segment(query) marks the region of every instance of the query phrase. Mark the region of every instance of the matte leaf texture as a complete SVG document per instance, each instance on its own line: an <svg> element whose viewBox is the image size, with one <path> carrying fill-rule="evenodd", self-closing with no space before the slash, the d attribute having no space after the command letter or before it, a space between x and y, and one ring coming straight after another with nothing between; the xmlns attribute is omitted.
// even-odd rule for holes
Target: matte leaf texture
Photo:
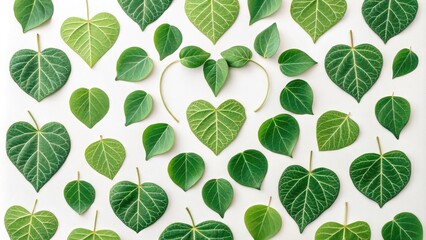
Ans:
<svg viewBox="0 0 426 240"><path fill-rule="evenodd" d="M174 0L118 0L118 2L126 14L135 22L139 25L142 31L144 31L148 25L154 22L161 17L164 12L169 8L173 1Z"/></svg>
<svg viewBox="0 0 426 240"><path fill-rule="evenodd" d="M54 12L54 6L52 0L15 0L14 5L14 13L16 18L21 25L22 29L24 33L41 25L51 19Z"/></svg>
<svg viewBox="0 0 426 240"><path fill-rule="evenodd" d="M280 98L280 102L282 107L286 110L296 114L309 114L313 115L312 107L313 103L314 97L312 89L307 82L302 80L298 79L292 81L288 83L281 93Z"/></svg>
<svg viewBox="0 0 426 240"><path fill-rule="evenodd" d="M314 43L325 33L335 25L343 18L345 14L347 9L347 5L346 0L293 0L290 8L292 18L310 35Z"/></svg>
<svg viewBox="0 0 426 240"><path fill-rule="evenodd" d="M126 157L126 152L124 146L118 141L114 139L105 139L101 136L100 140L93 143L86 148L85 152L85 156L86 160L91 167L99 173L112 180L116 175L120 169Z"/></svg>
<svg viewBox="0 0 426 240"><path fill-rule="evenodd" d="M187 117L190 128L197 138L217 155L223 151L237 136L243 125L246 119L246 116L244 106L235 100L228 100L223 103L217 108L216 108L208 102L201 99L190 104L187 110Z"/></svg>
<svg viewBox="0 0 426 240"><path fill-rule="evenodd" d="M32 184L34 188L37 192L52 178L65 162L70 151L71 145L69 134L66 129L62 124L55 122L48 123L40 128L34 120L36 129L30 123L24 122L18 122L11 125L7 132L6 141L6 149L8 157L11 161L28 181Z"/></svg>
<svg viewBox="0 0 426 240"><path fill-rule="evenodd" d="M36 202L34 208L32 212L30 212L26 209L20 206L13 206L8 209L5 215L4 221L7 232L9 236L10 240L48 240L52 239L56 232L58 228L58 221L55 215L48 211L43 211L35 212Z"/></svg>
<svg viewBox="0 0 426 240"><path fill-rule="evenodd" d="M344 45L337 45L331 48L326 56L325 61L326 72L332 81L343 90L355 98L359 103L362 98L372 87L377 81L380 75L383 65L383 57L379 49L369 44L362 44L357 46L351 45L352 46Z"/></svg>
<svg viewBox="0 0 426 240"><path fill-rule="evenodd" d="M350 118L349 114L342 113L337 111L329 111L325 113L318 119L316 129L316 135L318 146L320 151L329 151L338 150L347 147L355 142L359 135L359 127L357 123Z"/></svg>
<svg viewBox="0 0 426 240"><path fill-rule="evenodd" d="M40 101L56 92L66 84L71 72L71 64L66 54L61 50L53 48L49 48L42 51L35 51L28 49L24 49L19 51L14 54L10 62L10 73L12 78L22 90L35 99L40 102Z"/></svg>
<svg viewBox="0 0 426 240"><path fill-rule="evenodd" d="M149 94L142 90L136 90L128 95L125 101L124 106L124 110L126 118L126 122L125 125L128 126L134 123L140 122L145 119L151 114L153 106L153 99Z"/></svg>
<svg viewBox="0 0 426 240"><path fill-rule="evenodd" d="M206 36L215 44L223 35L234 23L238 16L240 7L238 0L185 0L185 12L190 21L196 26L196 28Z"/></svg>
<svg viewBox="0 0 426 240"><path fill-rule="evenodd" d="M263 181L267 173L268 169L268 160L260 151L256 150L247 150L237 154L231 158L228 164L228 172L233 179L238 183L242 185L260 190Z"/></svg>
<svg viewBox="0 0 426 240"><path fill-rule="evenodd" d="M250 14L250 25L253 24L258 21L272 15L276 12L278 11L282 4L282 0L248 0L248 6Z"/></svg>
<svg viewBox="0 0 426 240"><path fill-rule="evenodd" d="M225 179L210 179L203 187L202 192L202 196L205 203L208 207L217 213L223 218L224 218L225 213L230 206L234 197L234 193L232 185Z"/></svg>
<svg viewBox="0 0 426 240"><path fill-rule="evenodd" d="M208 84L212 90L215 96L219 96L218 95L220 91L223 87L227 80L229 72L229 67L227 61L224 59L220 59L216 61L211 59L205 62L203 68L204 76Z"/></svg>
<svg viewBox="0 0 426 240"><path fill-rule="evenodd" d="M418 65L418 61L419 61L417 54L410 49L401 49L397 54L394 59L393 64L393 78L401 77L410 73L416 69Z"/></svg>
<svg viewBox="0 0 426 240"><path fill-rule="evenodd" d="M313 66L317 64L317 62L304 52L298 49L289 49L282 53L279 58L278 61L280 68L281 72L285 75L289 77L291 77L299 75L305 72L311 68Z"/></svg>
<svg viewBox="0 0 426 240"><path fill-rule="evenodd" d="M255 51L260 55L265 58L271 58L278 52L280 45L280 37L278 28L276 23L275 23L270 26L258 34L255 39L254 46Z"/></svg>
<svg viewBox="0 0 426 240"><path fill-rule="evenodd" d="M258 133L258 137L261 144L267 149L275 153L276 153L291 157L294 149L298 141L300 132L299 125L296 119L290 115L286 114L280 114L264 122L259 129Z"/></svg>
<svg viewBox="0 0 426 240"><path fill-rule="evenodd" d="M241 68L245 66L249 63L252 58L252 52L249 48L242 46L234 46L222 52L221 55L226 61L228 63L229 67L237 68Z"/></svg>
<svg viewBox="0 0 426 240"><path fill-rule="evenodd" d="M70 98L70 108L75 117L89 128L93 128L100 120L102 120L109 110L109 99L107 94L102 90L98 88L93 88L89 89L85 88L80 88L73 92Z"/></svg>
<svg viewBox="0 0 426 240"><path fill-rule="evenodd" d="M153 183L140 183L136 184L128 181L121 181L114 185L110 191L110 203L113 210L117 217L128 227L138 233L153 224L162 217L168 206L168 197L165 191L159 186Z"/></svg>
<svg viewBox="0 0 426 240"><path fill-rule="evenodd" d="M353 161L350 167L350 176L355 187L368 198L378 203L381 208L389 201L398 195L403 190L410 180L411 172L411 163L407 156L403 152L395 150L383 154L379 143L380 154L372 153L364 154Z"/></svg>
<svg viewBox="0 0 426 240"><path fill-rule="evenodd" d="M80 215L87 211L91 206L94 202L96 194L94 187L88 182L80 180L80 174L78 174L78 179L67 184L64 189L64 196L66 201L71 208Z"/></svg>
<svg viewBox="0 0 426 240"><path fill-rule="evenodd" d="M73 230L68 237L67 240L119 240L121 239L117 233L111 230L97 230L97 222L98 212L96 212L94 227L92 230L83 228L78 228Z"/></svg>
<svg viewBox="0 0 426 240"><path fill-rule="evenodd" d="M120 56L117 62L116 68L117 74L116 80L121 80L131 82L138 82L144 80L149 77L152 72L154 65L153 61L144 50L138 47L132 47L125 50Z"/></svg>
<svg viewBox="0 0 426 240"><path fill-rule="evenodd" d="M365 20L372 30L387 44L388 40L397 35L406 29L416 17L418 8L418 4L417 0L365 0L362 7L362 13Z"/></svg>
<svg viewBox="0 0 426 240"><path fill-rule="evenodd" d="M200 180L204 173L205 169L205 165L204 161L200 155L193 153L181 153L173 158L170 162L168 166L168 173L172 181L182 189L185 191L187 191L192 187Z"/></svg>
<svg viewBox="0 0 426 240"><path fill-rule="evenodd" d="M404 212L395 216L393 220L385 224L382 229L382 236L384 240L423 240L423 228L422 224L418 218L414 214L406 212Z"/></svg>
<svg viewBox="0 0 426 240"><path fill-rule="evenodd" d="M375 109L376 117L380 124L385 128L392 132L397 139L399 140L400 134L405 127L409 121L411 113L411 109L410 104L407 100L401 97L395 96L391 96L380 99L376 105Z"/></svg>
<svg viewBox="0 0 426 240"><path fill-rule="evenodd" d="M188 46L186 47L185 47L181 50L179 55L181 64L189 68L197 68L201 66L210 58L211 54L196 46Z"/></svg>
<svg viewBox="0 0 426 240"><path fill-rule="evenodd" d="M282 224L282 219L279 213L275 209L271 207L269 202L269 206L263 205L256 205L252 206L245 212L244 219L245 224L249 232L254 240L267 240L273 238L280 231Z"/></svg>
<svg viewBox="0 0 426 240"><path fill-rule="evenodd" d="M154 34L154 43L157 50L159 54L161 60L172 54L179 48L182 43L183 38L181 33L179 29L176 27L172 25L168 24L161 24L156 30Z"/></svg>
<svg viewBox="0 0 426 240"><path fill-rule="evenodd" d="M171 150L174 145L175 139L175 134L173 129L170 125L163 123L158 123L148 126L143 133L142 139L146 154L146 160L148 160L155 156L163 154Z"/></svg>

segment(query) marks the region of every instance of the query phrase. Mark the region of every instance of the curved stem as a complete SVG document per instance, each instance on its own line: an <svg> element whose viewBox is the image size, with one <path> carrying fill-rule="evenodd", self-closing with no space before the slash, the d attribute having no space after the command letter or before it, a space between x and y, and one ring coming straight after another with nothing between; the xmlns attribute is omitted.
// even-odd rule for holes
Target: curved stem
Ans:
<svg viewBox="0 0 426 240"><path fill-rule="evenodd" d="M162 86L163 84L163 80L165 73L170 67L176 63L180 62L181 61L177 60L172 62L168 65L167 65L161 74L160 79L160 87L159 85L160 92L160 96L163 104L167 111L174 119L178 124L179 122L179 121L173 114L167 105L164 98L163 94L163 90Z"/></svg>
<svg viewBox="0 0 426 240"><path fill-rule="evenodd" d="M345 202L345 207L344 222L344 226L348 225L347 224L348 216L348 202Z"/></svg>
<svg viewBox="0 0 426 240"><path fill-rule="evenodd" d="M37 37L37 44L38 54L42 53L41 52L40 36L38 33L36 39Z"/></svg>
<svg viewBox="0 0 426 240"><path fill-rule="evenodd" d="M40 131L39 125L38 124L34 117L30 111L28 111L28 112L34 123L36 127L37 131Z"/></svg>
<svg viewBox="0 0 426 240"><path fill-rule="evenodd" d="M136 167L138 182L138 186L141 186L141 179L139 169L140 168Z"/></svg>
<svg viewBox="0 0 426 240"><path fill-rule="evenodd" d="M313 171L312 170L313 155L313 151L311 151L310 154L309 168L309 172Z"/></svg>
<svg viewBox="0 0 426 240"><path fill-rule="evenodd" d="M351 48L354 48L354 44L353 33L351 29L350 32L350 36Z"/></svg>
<svg viewBox="0 0 426 240"><path fill-rule="evenodd" d="M36 213L35 212L36 207L38 203L38 199L36 199L33 207L31 215L32 214Z"/></svg>
<svg viewBox="0 0 426 240"><path fill-rule="evenodd" d="M96 232L97 226L98 212L98 210L97 210L95 215L94 226L94 230L92 231Z"/></svg>
<svg viewBox="0 0 426 240"><path fill-rule="evenodd" d="M186 210L188 213L190 217L192 224L192 225L195 229L196 224L195 226L195 222L191 213L188 207L187 206Z"/></svg>
<svg viewBox="0 0 426 240"><path fill-rule="evenodd" d="M269 75L265 68L260 64L253 60L249 60L253 63L260 67L264 72L266 76L267 85L267 89L266 94L261 104L260 105L254 112L257 112L263 107L267 100L269 96L270 88L270 80Z"/></svg>
<svg viewBox="0 0 426 240"><path fill-rule="evenodd" d="M379 137L376 137L377 142L378 144L380 155L383 156L382 148L381 145Z"/></svg>
<svg viewBox="0 0 426 240"><path fill-rule="evenodd" d="M86 9L87 21L90 21L89 6L89 0L86 0Z"/></svg>

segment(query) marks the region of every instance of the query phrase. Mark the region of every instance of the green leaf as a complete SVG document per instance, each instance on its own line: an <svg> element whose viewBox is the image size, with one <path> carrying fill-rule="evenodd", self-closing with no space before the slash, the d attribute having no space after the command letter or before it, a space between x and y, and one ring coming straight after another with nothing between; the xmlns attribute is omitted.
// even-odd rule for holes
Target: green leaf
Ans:
<svg viewBox="0 0 426 240"><path fill-rule="evenodd" d="M134 21L139 25L142 31L144 31L148 25L154 22L161 17L164 12L169 8L173 1L174 0L154 0L156 1L150 0L118 0L118 2L126 14Z"/></svg>
<svg viewBox="0 0 426 240"><path fill-rule="evenodd" d="M264 122L259 129L258 133L258 137L261 144L267 149L275 153L276 153L291 157L298 140L300 131L298 123L296 119L290 115L286 114L280 114Z"/></svg>
<svg viewBox="0 0 426 240"><path fill-rule="evenodd" d="M254 46L255 51L260 55L265 58L270 58L274 56L278 51L280 46L280 37L278 28L276 23L273 23L273 24L258 34L255 39Z"/></svg>
<svg viewBox="0 0 426 240"><path fill-rule="evenodd" d="M411 109L410 104L407 100L401 97L394 96L390 96L380 99L376 105L375 109L376 117L380 124L394 134L394 135L398 140L401 132L407 124L410 118L411 113Z"/></svg>
<svg viewBox="0 0 426 240"><path fill-rule="evenodd" d="M114 139L105 139L101 136L100 140L93 143L88 146L85 151L85 156L86 160L91 167L99 173L112 180L116 175L120 169L126 157L126 152L124 146L118 141Z"/></svg>
<svg viewBox="0 0 426 240"><path fill-rule="evenodd" d="M251 207L245 212L244 219L245 224L253 239L258 240L266 240L270 239L276 235L280 231L282 224L282 219L280 215L274 208L270 207L270 202L268 206L264 205L255 205Z"/></svg>
<svg viewBox="0 0 426 240"><path fill-rule="evenodd" d="M179 55L181 64L189 68L197 68L201 66L210 58L211 54L196 46L187 46L181 50Z"/></svg>
<svg viewBox="0 0 426 240"><path fill-rule="evenodd" d="M24 33L41 25L51 19L54 12L54 6L52 0L15 0L14 7L14 13L16 18L21 25Z"/></svg>
<svg viewBox="0 0 426 240"><path fill-rule="evenodd" d="M267 173L268 169L268 162L266 158L260 151L254 150L247 150L237 154L231 158L228 164L228 172L233 179L241 185L261 190L260 189L263 181Z"/></svg>
<svg viewBox="0 0 426 240"><path fill-rule="evenodd" d="M315 240L371 240L371 230L369 225L365 222L361 221L357 221L346 225L343 225L339 223L333 222L329 222L324 224L320 226L315 235Z"/></svg>
<svg viewBox="0 0 426 240"><path fill-rule="evenodd" d="M96 193L94 187L89 183L85 181L80 180L80 173L78 173L78 179L67 184L64 189L64 196L66 201L70 207L80 215L87 211L93 203L95 199Z"/></svg>
<svg viewBox="0 0 426 240"><path fill-rule="evenodd" d="M423 228L422 224L418 218L414 214L406 212L404 212L395 216L393 220L385 224L382 229L382 235L384 240L423 240Z"/></svg>
<svg viewBox="0 0 426 240"><path fill-rule="evenodd" d="M298 49L291 49L287 50L281 54L278 60L280 67L281 72L285 75L291 77L299 75L305 72L311 68L313 66L317 64L317 62L304 52Z"/></svg>
<svg viewBox="0 0 426 240"><path fill-rule="evenodd" d="M127 181L122 181L114 185L110 191L110 204L115 214L125 225L133 230L137 233L150 226L162 217L166 210L168 205L168 197L165 191L159 186L153 183L140 183L140 177L138 172L139 183L137 184Z"/></svg>
<svg viewBox="0 0 426 240"><path fill-rule="evenodd" d="M207 182L203 187L202 192L202 196L205 203L208 207L219 214L223 218L225 213L231 204L234 196L234 192L231 184L225 179L212 179Z"/></svg>
<svg viewBox="0 0 426 240"><path fill-rule="evenodd" d="M237 18L239 13L239 8L240 8L238 0L185 0L185 12L190 21L205 35L215 44L229 28L233 25Z"/></svg>
<svg viewBox="0 0 426 240"><path fill-rule="evenodd" d="M143 143L146 153L146 160L148 160L155 156L163 154L171 150L174 144L175 140L175 136L173 128L169 125L164 123L154 124L147 127L143 133L143 138L142 136Z"/></svg>
<svg viewBox="0 0 426 240"><path fill-rule="evenodd" d="M203 175L205 170L205 166L204 161L200 156L194 153L181 153L173 158L170 162L168 166L168 173L172 181L181 188L185 191L187 191L192 187L200 180Z"/></svg>
<svg viewBox="0 0 426 240"><path fill-rule="evenodd" d="M415 53L410 49L401 49L397 54L394 59L393 64L393 78L395 78L403 76L410 73L416 69L418 65L418 57L416 53Z"/></svg>
<svg viewBox="0 0 426 240"><path fill-rule="evenodd" d="M222 52L221 55L226 61L228 63L229 67L237 68L241 68L245 66L249 63L252 58L252 52L249 48L242 46L234 46Z"/></svg>
<svg viewBox="0 0 426 240"><path fill-rule="evenodd" d="M117 74L116 80L121 80L131 82L136 82L144 80L151 74L153 69L154 65L153 61L144 50L138 47L132 47L125 50L120 56L117 62L116 68Z"/></svg>
<svg viewBox="0 0 426 240"><path fill-rule="evenodd" d="M179 29L176 27L169 24L161 24L156 30L154 34L154 43L157 50L160 56L160 60L162 60L168 56L174 53L180 46L182 42L182 35Z"/></svg>
<svg viewBox="0 0 426 240"><path fill-rule="evenodd" d="M248 6L250 14L250 25L262 19L272 15L276 12L278 11L282 4L282 0L248 0Z"/></svg>
<svg viewBox="0 0 426 240"><path fill-rule="evenodd" d="M109 230L97 230L97 224L98 212L96 212L95 222L94 225L94 229L92 230L81 228L74 229L70 234L67 239L68 240L119 240L121 239L118 234L113 231Z"/></svg>
<svg viewBox="0 0 426 240"><path fill-rule="evenodd" d="M216 61L210 59L205 62L203 68L204 76L206 80L213 92L215 96L217 96L223 87L227 80L229 72L229 69L227 61L223 59L220 59Z"/></svg>
<svg viewBox="0 0 426 240"><path fill-rule="evenodd" d="M416 17L418 9L418 4L417 0L406 0L402 1L396 0L365 0L362 7L362 13L365 20L372 30L386 43L390 39L400 33L408 27Z"/></svg>
<svg viewBox="0 0 426 240"><path fill-rule="evenodd" d="M36 128L26 122L18 122L11 125L7 132L6 141L6 149L8 157L22 174L33 186L37 192L50 180L61 167L67 159L71 146L70 138L66 129L62 124L55 122L48 123L40 128L33 118Z"/></svg>
<svg viewBox="0 0 426 240"><path fill-rule="evenodd" d="M190 104L187 110L187 117L189 125L192 131L201 142L209 148L217 155L221 152L236 138L246 119L246 116L244 106L235 100L228 100L221 104L217 109L212 105L210 103L203 100L199 100Z"/></svg>
<svg viewBox="0 0 426 240"><path fill-rule="evenodd" d="M139 122L145 119L149 116L152 111L153 105L153 100L151 96L144 91L140 90L136 90L128 95L125 101L124 106L124 110L126 118L126 126Z"/></svg>
<svg viewBox="0 0 426 240"><path fill-rule="evenodd" d="M312 89L307 82L298 79L292 81L288 83L281 93L280 98L280 102L282 107L287 110L293 113L298 114L313 114L312 108L313 102L313 98L314 98Z"/></svg>
<svg viewBox="0 0 426 240"><path fill-rule="evenodd" d="M105 92L98 88L86 89L88 88L80 88L73 92L70 98L70 107L71 111L77 118L79 120L89 128L93 128L100 120L102 120L107 113L109 109L109 100L108 96Z"/></svg>
<svg viewBox="0 0 426 240"><path fill-rule="evenodd" d="M320 37L335 25L344 17L347 8L347 4L345 0L294 0L292 2L290 10L292 18L309 34L315 43Z"/></svg>
<svg viewBox="0 0 426 240"><path fill-rule="evenodd" d="M329 111L325 113L318 119L316 129L316 134L318 146L320 151L327 151L338 150L346 147L354 143L358 137L359 133L359 127L357 123L350 118L349 114L345 114L337 111Z"/></svg>
<svg viewBox="0 0 426 240"><path fill-rule="evenodd" d="M112 14L106 13L100 13L91 19L84 19L76 17L72 17L65 20L61 28L61 36L67 45L72 49L92 68L100 59L115 43L118 37L120 30L120 26L118 21Z"/></svg>
<svg viewBox="0 0 426 240"><path fill-rule="evenodd" d="M378 203L381 208L389 201L400 193L408 183L411 175L411 163L407 156L402 151L392 151L383 154L381 149L379 140L378 139L379 144L380 154L372 153L364 154L353 161L350 167L350 175L353 183L358 190L370 199Z"/></svg>

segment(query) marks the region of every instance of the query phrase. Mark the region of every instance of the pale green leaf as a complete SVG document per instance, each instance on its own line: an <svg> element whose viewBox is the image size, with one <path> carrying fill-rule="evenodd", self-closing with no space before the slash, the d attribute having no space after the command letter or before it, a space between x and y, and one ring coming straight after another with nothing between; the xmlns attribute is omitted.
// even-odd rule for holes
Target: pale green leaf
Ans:
<svg viewBox="0 0 426 240"><path fill-rule="evenodd" d="M203 159L198 155L194 153L181 153L173 158L170 162L168 166L168 173L172 181L181 188L185 191L187 191L192 187L200 180L204 173L205 169L205 164Z"/></svg>
<svg viewBox="0 0 426 240"><path fill-rule="evenodd" d="M262 19L272 15L276 12L278 11L282 4L282 0L248 0L248 6L250 14L250 25Z"/></svg>
<svg viewBox="0 0 426 240"><path fill-rule="evenodd" d="M196 46L187 46L181 50L179 55L181 64L189 68L197 68L201 66L210 58L211 54Z"/></svg>
<svg viewBox="0 0 426 240"><path fill-rule="evenodd" d="M260 55L265 58L270 58L274 56L278 51L280 46L280 35L276 23L275 23L270 26L258 34L255 39L254 46L255 51Z"/></svg>
<svg viewBox="0 0 426 240"><path fill-rule="evenodd" d="M113 231L109 230L98 230L94 231L89 229L77 228L72 231L68 237L67 240L119 240L121 239L118 234Z"/></svg>
<svg viewBox="0 0 426 240"><path fill-rule="evenodd" d="M287 50L281 54L278 60L280 67L281 72L285 75L291 77L299 75L305 72L311 68L313 66L317 64L317 62L304 52L298 49L291 49Z"/></svg>
<svg viewBox="0 0 426 240"><path fill-rule="evenodd" d="M329 222L322 225L320 227L315 234L315 240L371 240L371 230L369 225L365 222L361 221L357 221L346 225L343 225L339 223L333 222Z"/></svg>
<svg viewBox="0 0 426 240"><path fill-rule="evenodd" d="M126 118L126 124L124 125L128 126L131 124L139 122L147 118L150 114L152 110L153 106L153 100L151 96L152 95L150 95L144 91L140 90L136 90L128 95L125 101L124 106L124 110Z"/></svg>
<svg viewBox="0 0 426 240"><path fill-rule="evenodd" d="M149 77L153 69L154 65L153 61L144 50L138 47L132 47L125 50L120 56L117 62L116 69L117 75L116 80L120 80L132 82L136 82L144 80Z"/></svg>
<svg viewBox="0 0 426 240"><path fill-rule="evenodd" d="M169 125L164 123L154 124L147 127L143 133L143 138L142 136L143 143L146 153L146 161L157 155L163 154L171 150L174 144L175 140L175 136L173 128Z"/></svg>
<svg viewBox="0 0 426 240"><path fill-rule="evenodd" d="M245 212L244 219L245 224L253 239L258 240L267 240L273 238L280 231L282 224L282 219L279 213L273 208L269 204L268 206L264 205L253 205Z"/></svg>
<svg viewBox="0 0 426 240"><path fill-rule="evenodd" d="M179 48L181 44L183 39L180 30L176 27L169 24L161 24L156 30L154 34L154 43L157 50L159 54L161 60L172 54Z"/></svg>
<svg viewBox="0 0 426 240"><path fill-rule="evenodd" d="M229 67L227 61L223 59L220 59L216 61L209 59L211 60L207 60L204 64L203 70L205 79L212 90L215 96L217 96L223 87L227 80L229 72Z"/></svg>
<svg viewBox="0 0 426 240"><path fill-rule="evenodd" d="M241 68L245 66L251 61L252 57L252 52L249 48L242 46L234 46L222 52L221 55L226 61L228 63L229 67L237 68Z"/></svg>
<svg viewBox="0 0 426 240"><path fill-rule="evenodd" d="M21 25L24 33L41 25L51 19L54 12L54 6L52 0L15 0L14 5L14 13L16 18Z"/></svg>

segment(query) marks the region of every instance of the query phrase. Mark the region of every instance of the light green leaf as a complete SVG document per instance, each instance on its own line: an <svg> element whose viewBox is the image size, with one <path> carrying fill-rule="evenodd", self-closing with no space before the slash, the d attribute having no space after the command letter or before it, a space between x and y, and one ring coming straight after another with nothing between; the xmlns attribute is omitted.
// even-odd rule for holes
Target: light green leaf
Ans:
<svg viewBox="0 0 426 240"><path fill-rule="evenodd" d="M181 153L173 158L170 162L168 166L168 173L172 181L181 188L185 191L187 191L192 187L200 180L203 175L205 170L205 166L204 161L200 156L194 153Z"/></svg>
<svg viewBox="0 0 426 240"><path fill-rule="evenodd" d="M154 34L154 43L157 50L160 56L160 60L162 60L168 56L174 53L180 46L182 42L182 35L179 29L176 27L169 24L161 24L156 30Z"/></svg>
<svg viewBox="0 0 426 240"><path fill-rule="evenodd" d="M197 68L201 66L208 60L211 55L211 54L196 46L187 46L181 50L179 55L181 64L189 68Z"/></svg>
<svg viewBox="0 0 426 240"><path fill-rule="evenodd" d="M278 11L282 4L282 0L248 0L248 6L250 14L250 25L262 19L272 15L276 12Z"/></svg>
<svg viewBox="0 0 426 240"><path fill-rule="evenodd" d="M260 55L265 58L270 58L274 56L277 52L279 50L280 44L280 37L276 22L258 34L256 38L255 37L254 47L255 51Z"/></svg>
<svg viewBox="0 0 426 240"><path fill-rule="evenodd" d="M93 203L95 199L96 193L94 187L89 183L85 181L80 180L80 173L78 173L78 179L67 184L64 189L64 196L66 201L70 207L80 215L87 211Z"/></svg>
<svg viewBox="0 0 426 240"><path fill-rule="evenodd" d="M313 66L317 64L317 62L304 52L298 49L291 49L287 50L281 54L278 60L280 67L281 72L285 75L291 77L299 75L305 72L311 68Z"/></svg>
<svg viewBox="0 0 426 240"><path fill-rule="evenodd" d="M77 118L79 120L89 128L93 128L100 120L102 120L107 113L109 109L109 100L108 96L105 92L98 88L86 89L88 88L80 88L73 92L70 98L70 107L71 111Z"/></svg>
<svg viewBox="0 0 426 240"><path fill-rule="evenodd" d="M175 140L175 136L173 128L169 125L164 123L159 123L151 125L145 129L144 133L142 138L144 147L146 152L146 160L148 160L155 156L166 153L171 150L174 144Z"/></svg>
<svg viewBox="0 0 426 240"><path fill-rule="evenodd" d="M266 158L260 151L254 150L247 150L237 154L231 158L228 164L228 172L233 179L238 183L244 186L255 188L260 190L263 181L267 173L268 169L268 162Z"/></svg>
<svg viewBox="0 0 426 240"><path fill-rule="evenodd" d="M344 225L334 222L329 222L322 225L317 231L315 235L315 240L371 240L371 231L368 223L362 221L359 221Z"/></svg>
<svg viewBox="0 0 426 240"><path fill-rule="evenodd" d="M54 12L54 6L52 0L15 0L14 5L14 13L16 18L21 25L24 33L41 25L51 19Z"/></svg>
<svg viewBox="0 0 426 240"><path fill-rule="evenodd" d="M407 100L401 97L394 96L390 96L380 99L376 105L375 109L376 117L380 124L394 134L394 135L398 140L401 132L407 124L410 118L411 113L411 109L410 104Z"/></svg>
<svg viewBox="0 0 426 240"><path fill-rule="evenodd" d="M239 8L240 8L238 0L185 0L185 10L186 14L191 22L205 35L215 44L229 28L233 25L237 18L239 13Z"/></svg>
<svg viewBox="0 0 426 240"><path fill-rule="evenodd" d="M302 80L297 79L292 81L288 83L281 93L280 98L280 102L282 107L287 110L293 113L298 114L313 114L312 108L313 102L313 92L311 88L308 83Z"/></svg>
<svg viewBox="0 0 426 240"><path fill-rule="evenodd" d="M146 92L141 90L137 90L129 94L126 99L124 105L124 110L126 118L126 124L124 125L128 126L131 124L139 122L147 118L150 114L152 110L153 106L153 100L151 96L147 93Z"/></svg>
<svg viewBox="0 0 426 240"><path fill-rule="evenodd" d="M244 106L234 100L229 100L221 104L217 109L209 103L203 100L199 100L190 104L187 110L187 117L190 128L200 141L209 148L217 155L221 152L236 138L246 119L246 116Z"/></svg>
<svg viewBox="0 0 426 240"><path fill-rule="evenodd" d="M317 140L318 146L320 151L328 151L341 149L346 147L354 143L358 137L359 133L359 127L357 123L350 118L349 114L345 114L337 111L329 111L325 113L318 119L316 129Z"/></svg>
<svg viewBox="0 0 426 240"><path fill-rule="evenodd" d="M293 19L309 34L315 43L320 37L335 25L343 18L346 12L347 6L346 0L294 0L292 2L290 11Z"/></svg>
<svg viewBox="0 0 426 240"><path fill-rule="evenodd" d="M245 224L253 239L258 240L267 240L272 238L280 231L282 224L282 219L280 215L274 208L270 207L270 202L268 206L264 205L255 205L251 207L245 212L244 219Z"/></svg>
<svg viewBox="0 0 426 240"><path fill-rule="evenodd" d="M393 78L395 78L403 76L410 73L416 69L418 65L418 57L416 53L415 53L410 49L401 49L397 54L394 59L393 64Z"/></svg>
<svg viewBox="0 0 426 240"><path fill-rule="evenodd" d="M229 69L227 61L223 59L220 59L216 61L210 59L205 62L203 68L204 76L208 84L212 90L215 96L217 96L223 87L227 80L229 72Z"/></svg>
<svg viewBox="0 0 426 240"><path fill-rule="evenodd" d="M67 239L68 240L119 240L121 239L118 234L113 231L109 230L97 230L97 224L98 212L96 212L96 215L94 225L94 229L92 230L81 228L74 229L70 234Z"/></svg>
<svg viewBox="0 0 426 240"><path fill-rule="evenodd" d="M117 74L116 80L120 80L132 82L136 82L144 80L150 75L153 69L154 65L153 61L144 50L138 47L132 47L125 50L120 56L117 62L116 68Z"/></svg>
<svg viewBox="0 0 426 240"><path fill-rule="evenodd" d="M252 52L249 48L242 46L234 46L222 52L221 55L226 61L228 63L229 67L237 68L241 68L245 66L249 63L252 58Z"/></svg>
<svg viewBox="0 0 426 240"><path fill-rule="evenodd" d="M406 212L404 212L395 216L393 220L385 224L382 229L382 235L384 240L423 240L423 228L422 224L418 218L414 214Z"/></svg>
<svg viewBox="0 0 426 240"><path fill-rule="evenodd" d="M231 204L234 196L234 192L231 184L225 179L210 179L203 187L202 192L202 196L205 203L208 207L219 214L223 218L225 213Z"/></svg>

